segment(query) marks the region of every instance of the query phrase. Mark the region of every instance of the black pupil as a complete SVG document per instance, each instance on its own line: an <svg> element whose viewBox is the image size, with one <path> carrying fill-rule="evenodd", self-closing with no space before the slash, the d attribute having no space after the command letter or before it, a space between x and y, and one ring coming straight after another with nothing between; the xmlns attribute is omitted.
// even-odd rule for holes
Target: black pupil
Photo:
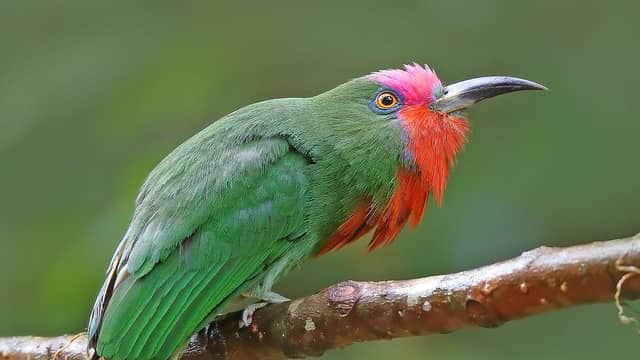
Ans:
<svg viewBox="0 0 640 360"><path fill-rule="evenodd" d="M394 98L390 95L383 95L383 96L381 99L381 104L385 106L389 106L393 105L394 101Z"/></svg>

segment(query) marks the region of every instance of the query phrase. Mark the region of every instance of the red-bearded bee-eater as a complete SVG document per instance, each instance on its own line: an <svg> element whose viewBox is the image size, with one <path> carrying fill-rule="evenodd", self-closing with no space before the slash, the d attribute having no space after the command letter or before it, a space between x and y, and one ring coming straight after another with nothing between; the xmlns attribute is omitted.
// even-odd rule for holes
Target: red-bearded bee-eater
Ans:
<svg viewBox="0 0 640 360"><path fill-rule="evenodd" d="M190 335L203 327L239 297L276 303L287 299L269 291L277 279L307 258L340 248L373 231L368 249L374 249L393 241L407 222L414 227L421 221L429 196L441 203L451 167L466 141L469 124L461 112L478 101L506 93L522 90L544 90L543 86L530 81L505 76L477 78L445 86L428 66L413 64L397 70L383 70L348 82L315 97L268 100L244 107L218 120L176 148L150 173L139 193L130 225L115 253L93 309L88 329L90 350L106 359L169 359L178 355ZM247 323L254 308L248 307L244 318Z"/></svg>

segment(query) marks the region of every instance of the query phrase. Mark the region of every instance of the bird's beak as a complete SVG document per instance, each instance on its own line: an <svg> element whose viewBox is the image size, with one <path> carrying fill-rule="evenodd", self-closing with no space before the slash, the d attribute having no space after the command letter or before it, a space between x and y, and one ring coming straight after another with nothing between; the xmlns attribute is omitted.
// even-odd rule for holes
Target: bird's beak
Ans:
<svg viewBox="0 0 640 360"><path fill-rule="evenodd" d="M471 79L445 86L430 106L434 110L446 113L450 113L463 110L480 101L500 95L512 92L524 90L548 90L545 86L536 83L528 80L505 76L491 76Z"/></svg>

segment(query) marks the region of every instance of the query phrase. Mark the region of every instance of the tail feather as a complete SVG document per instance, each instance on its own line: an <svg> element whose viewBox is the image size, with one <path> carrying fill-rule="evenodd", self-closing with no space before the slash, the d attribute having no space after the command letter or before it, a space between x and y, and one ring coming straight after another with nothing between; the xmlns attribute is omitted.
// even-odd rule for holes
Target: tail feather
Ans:
<svg viewBox="0 0 640 360"><path fill-rule="evenodd" d="M107 271L107 277L100 290L93 308L91 312L88 327L88 350L94 351L91 360L95 360L99 358L97 351L97 344L103 320L104 314L109 303L117 280L117 275L125 246L127 242L128 232L127 233L124 240L120 242L112 258Z"/></svg>
<svg viewBox="0 0 640 360"><path fill-rule="evenodd" d="M117 353L126 354L126 358L136 358L133 352L134 348L140 337L145 335L143 330L149 323L154 321L159 308L162 302L176 295L173 288L183 280L186 274L177 274L173 276L162 278L155 284L145 284L141 286L137 286L128 293L123 293L122 297L126 297L126 304L116 297L120 294L114 294L113 305L116 310L120 307L123 320L111 320L110 316L118 316L109 314L109 308L105 321L113 321L119 324L118 328L124 336L118 336L118 340L111 346L118 349ZM128 305L134 303L136 299L143 300L137 308L132 309L122 305ZM134 280L136 282L142 282L155 279L148 277L144 277L146 278ZM139 293L149 292L144 296Z"/></svg>
<svg viewBox="0 0 640 360"><path fill-rule="evenodd" d="M235 263L227 269L223 268L200 294L186 307L181 311L173 322L173 326L165 326L160 336L156 336L153 347L161 345L160 353L170 353L181 346L185 340L210 320L210 315L216 316L228 302L253 285L254 276L262 267L263 259L253 259L249 262Z"/></svg>
<svg viewBox="0 0 640 360"><path fill-rule="evenodd" d="M193 277L189 283L183 285L191 287L185 291L183 286L174 288L175 296L172 301L168 302L165 311L157 313L155 317L147 325L145 330L139 335L134 338L135 342L130 352L132 358L142 359L161 358L166 358L172 353L163 354L158 352L161 343L166 341L166 337L163 333L158 331L158 329L175 326L175 320L176 316L174 314L184 310L184 305L189 303L202 292L205 287L215 278L219 270L219 267L203 273L193 273L198 276Z"/></svg>
<svg viewBox="0 0 640 360"><path fill-rule="evenodd" d="M188 297L189 291L184 290L195 287L200 283L209 281L211 279L200 279L194 271L181 275L182 279L178 280L170 287L167 286L167 290L171 290L170 294L164 294L159 300L159 304L150 319L146 324L140 324L141 332L136 337L136 343L138 346L132 347L131 352L132 358L139 358L143 347L139 344L147 344L154 337L154 331L169 312L171 306L176 303L182 302Z"/></svg>
<svg viewBox="0 0 640 360"><path fill-rule="evenodd" d="M97 342L97 353L112 360L127 359L167 359L196 331L207 316L217 314L225 304L253 284L255 276L262 268L268 252L261 256L215 262L217 266L196 270L183 266L179 266L180 258L178 252L165 262L157 265L153 271L138 280L132 276L117 287L105 312L100 336Z"/></svg>

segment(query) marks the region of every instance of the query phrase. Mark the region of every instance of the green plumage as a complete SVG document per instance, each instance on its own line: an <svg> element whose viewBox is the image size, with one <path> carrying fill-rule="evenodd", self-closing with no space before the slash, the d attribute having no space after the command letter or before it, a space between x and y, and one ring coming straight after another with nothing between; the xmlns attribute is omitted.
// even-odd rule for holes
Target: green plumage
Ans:
<svg viewBox="0 0 640 360"><path fill-rule="evenodd" d="M240 296L273 301L280 299L269 291L279 277L311 255L340 247L375 227L371 247L391 242L410 218L413 226L421 219L430 192L439 201L442 197L450 166L466 140L468 124L459 111L483 99L519 90L544 90L544 86L522 79L500 76L471 79L444 87L430 67L412 64L401 70L386 70L353 80L315 97L271 100L247 106L218 120L179 146L153 170L141 188L130 225L116 251L93 309L88 327L89 347L95 350L94 356L115 360L134 359L169 359L177 355L191 334L200 329Z"/></svg>
<svg viewBox="0 0 640 360"><path fill-rule="evenodd" d="M250 291L257 295L268 292L278 277L320 249L340 224L345 221L362 199L372 199L377 206L386 203L394 190L398 165L402 162L403 142L399 122L389 115L374 114L369 107L370 100L379 87L362 77L314 98L270 100L245 107L217 121L178 147L153 170L140 190L131 224L116 252L109 269L109 274L94 308L89 326L89 336L99 355L112 359L167 359L183 345L188 338L240 294Z"/></svg>

